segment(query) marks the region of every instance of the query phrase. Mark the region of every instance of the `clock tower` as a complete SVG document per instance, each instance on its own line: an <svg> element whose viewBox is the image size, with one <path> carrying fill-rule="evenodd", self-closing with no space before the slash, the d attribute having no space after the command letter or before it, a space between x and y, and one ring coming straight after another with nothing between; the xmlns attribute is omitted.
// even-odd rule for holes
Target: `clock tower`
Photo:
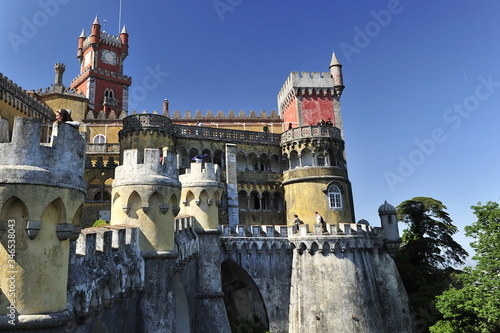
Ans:
<svg viewBox="0 0 500 333"><path fill-rule="evenodd" d="M70 83L70 88L80 91L89 99L89 108L97 119L99 113L103 112L105 119L109 117L110 113L115 113L115 117L120 117L121 111L127 111L128 107L128 90L131 84L131 78L123 74L123 63L128 54L128 35L125 25L119 36L114 36L102 30L97 16L92 25L91 32L88 38L83 30L78 40L77 58L80 62L80 74Z"/></svg>

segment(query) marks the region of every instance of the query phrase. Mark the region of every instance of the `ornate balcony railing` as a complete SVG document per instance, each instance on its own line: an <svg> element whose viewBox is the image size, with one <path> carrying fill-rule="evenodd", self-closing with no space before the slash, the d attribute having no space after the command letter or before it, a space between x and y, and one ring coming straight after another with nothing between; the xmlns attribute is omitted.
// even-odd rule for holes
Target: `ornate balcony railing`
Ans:
<svg viewBox="0 0 500 333"><path fill-rule="evenodd" d="M86 151L87 154L119 154L120 150L120 144L117 143L113 144L105 143L101 143L103 144L87 144Z"/></svg>
<svg viewBox="0 0 500 333"><path fill-rule="evenodd" d="M316 126L304 126L288 130L281 134L281 144L291 141L309 138L320 138L337 139L341 139L341 133L340 129L336 127L330 126L314 125Z"/></svg>
<svg viewBox="0 0 500 333"><path fill-rule="evenodd" d="M174 132L178 138L198 138L209 139L219 141L246 143L271 144L275 145L279 144L281 135L277 134L235 130L206 127L197 126L175 125L174 128Z"/></svg>

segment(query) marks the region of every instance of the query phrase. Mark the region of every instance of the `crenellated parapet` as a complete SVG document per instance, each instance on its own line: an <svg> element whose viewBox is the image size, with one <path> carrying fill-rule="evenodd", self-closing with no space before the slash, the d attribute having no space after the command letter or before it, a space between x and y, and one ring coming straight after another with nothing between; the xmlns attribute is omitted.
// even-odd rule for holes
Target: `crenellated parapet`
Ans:
<svg viewBox="0 0 500 333"><path fill-rule="evenodd" d="M221 205L221 200L225 187L221 180L219 166L212 163L203 163L201 161L191 164L191 168L187 169L185 174L178 176L182 184L181 201L181 214L195 216L197 217L197 227L206 230L217 230L219 218L219 208Z"/></svg>
<svg viewBox="0 0 500 333"><path fill-rule="evenodd" d="M51 121L55 121L55 115L51 108L41 102L29 94L28 92L0 73L0 100L18 110L27 116L34 117L40 117Z"/></svg>
<svg viewBox="0 0 500 333"><path fill-rule="evenodd" d="M97 315L141 291L144 285L144 260L140 253L138 242L139 229L125 226L110 226L105 228L89 228L82 230L77 241L71 246L68 285L68 309L74 316L73 322L81 325L88 319ZM78 325L73 324L72 330L77 330Z"/></svg>
<svg viewBox="0 0 500 333"><path fill-rule="evenodd" d="M280 115L282 115L284 110L286 109L295 96L315 95L318 96L335 96L334 81L330 72L291 72L277 96Z"/></svg>
<svg viewBox="0 0 500 333"><path fill-rule="evenodd" d="M55 123L52 130L52 138L49 144L40 144L41 130L41 120L36 118L16 117L14 124L13 133L11 142L0 143L0 178L5 183L46 185L70 188L85 192L87 186L83 177L85 148L85 141L76 128L64 123Z"/></svg>
<svg viewBox="0 0 500 333"><path fill-rule="evenodd" d="M147 185L170 186L180 188L180 183L178 180L177 161L176 154L169 150L160 151L160 149L148 148L143 150L142 161L140 158L138 149L133 149L125 150L122 165L116 168L116 172L115 179L113 183L113 187L118 187L137 184L138 185Z"/></svg>
<svg viewBox="0 0 500 333"><path fill-rule="evenodd" d="M175 120L193 120L197 121L210 120L218 120L237 121L248 120L271 121L279 121L280 117L275 110L272 110L269 115L268 112L264 110L260 111L259 113L253 110L249 111L249 113L241 109L236 116L235 110L230 110L227 115L221 110L218 111L214 117L214 111L208 110L204 115L201 110L197 110L193 116L190 110L185 111L182 117L180 110L175 110L172 119Z"/></svg>

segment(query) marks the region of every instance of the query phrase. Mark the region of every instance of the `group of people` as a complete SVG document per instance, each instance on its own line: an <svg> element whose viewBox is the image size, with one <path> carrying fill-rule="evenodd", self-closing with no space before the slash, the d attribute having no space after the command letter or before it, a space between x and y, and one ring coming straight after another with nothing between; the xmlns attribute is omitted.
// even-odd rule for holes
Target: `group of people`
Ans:
<svg viewBox="0 0 500 333"><path fill-rule="evenodd" d="M330 118L329 117L327 121L326 121L323 119L317 123L317 125L326 126L333 126L333 124Z"/></svg>
<svg viewBox="0 0 500 333"><path fill-rule="evenodd" d="M315 212L316 222L317 224L321 224L323 232L327 232L326 223L321 215L317 212ZM305 223L301 220L300 220L297 214L294 214L294 225L295 233L298 232L300 227L299 226Z"/></svg>

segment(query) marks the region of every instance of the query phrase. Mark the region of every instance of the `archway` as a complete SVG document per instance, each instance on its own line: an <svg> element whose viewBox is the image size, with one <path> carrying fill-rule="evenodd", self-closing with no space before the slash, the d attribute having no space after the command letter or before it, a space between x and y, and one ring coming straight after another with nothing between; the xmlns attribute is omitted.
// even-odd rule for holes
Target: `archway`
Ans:
<svg viewBox="0 0 500 333"><path fill-rule="evenodd" d="M226 259L221 265L222 283L222 289L224 293L224 300L228 317L232 332L263 333L269 331L269 322L265 305L262 297L257 287L252 279L244 269L234 261L230 259Z"/></svg>

